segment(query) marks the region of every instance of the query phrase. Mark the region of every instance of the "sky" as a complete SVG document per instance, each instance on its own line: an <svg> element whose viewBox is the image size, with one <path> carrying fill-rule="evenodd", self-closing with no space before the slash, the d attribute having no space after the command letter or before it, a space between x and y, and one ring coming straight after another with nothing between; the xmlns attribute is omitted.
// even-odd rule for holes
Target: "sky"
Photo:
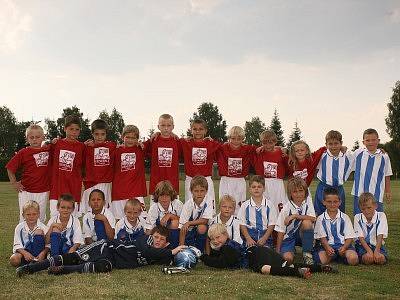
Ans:
<svg viewBox="0 0 400 300"><path fill-rule="evenodd" d="M368 0L307 1L263 0L244 1L224 0L142 0L96 1L80 0L58 1L34 0L28 1L0 0L0 105L9 107L19 121L55 119L61 115L63 108L75 105L91 120L97 118L100 111L116 109L122 113L126 124L136 124L145 137L151 128L156 128L159 114L168 113L174 115L176 135L187 131L190 118L202 102L211 102L216 105L229 127L236 125L242 126L256 115L269 126L274 110L278 111L286 139L297 121L305 139L313 149L323 145L326 132L334 128L343 134L344 143L351 148L356 140L361 140L364 129L372 127L378 130L382 143L391 140L386 132L385 116L395 82L400 79L400 1Z"/></svg>

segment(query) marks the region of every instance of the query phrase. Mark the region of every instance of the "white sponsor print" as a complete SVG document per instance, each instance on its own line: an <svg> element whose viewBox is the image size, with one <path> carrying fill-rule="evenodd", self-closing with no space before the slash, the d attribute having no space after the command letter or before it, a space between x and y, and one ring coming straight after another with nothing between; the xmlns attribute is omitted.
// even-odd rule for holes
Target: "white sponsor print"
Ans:
<svg viewBox="0 0 400 300"><path fill-rule="evenodd" d="M161 167L171 167L172 163L173 152L173 148L170 148L158 147L158 166Z"/></svg>
<svg viewBox="0 0 400 300"><path fill-rule="evenodd" d="M121 156L121 172L129 171L130 170L135 169L136 157L136 153L122 153Z"/></svg>
<svg viewBox="0 0 400 300"><path fill-rule="evenodd" d="M38 167L46 166L48 165L49 153L50 152L41 152L33 155L33 156L35 160L37 168Z"/></svg>
<svg viewBox="0 0 400 300"><path fill-rule="evenodd" d="M109 148L103 147L98 147L94 148L94 166L106 166L110 165L110 159Z"/></svg>
<svg viewBox="0 0 400 300"><path fill-rule="evenodd" d="M76 153L71 151L65 150L60 150L59 159L59 168L60 170L72 172L74 161L74 160Z"/></svg>
<svg viewBox="0 0 400 300"><path fill-rule="evenodd" d="M233 176L242 174L243 167L242 164L242 158L233 158L229 157L228 160L228 174L229 176Z"/></svg>
<svg viewBox="0 0 400 300"><path fill-rule="evenodd" d="M193 165L206 165L207 157L207 148L199 148L196 147L192 148L192 161Z"/></svg>
<svg viewBox="0 0 400 300"><path fill-rule="evenodd" d="M294 171L293 176L295 177L299 177L303 179L306 179L308 176L308 172L306 168L305 169L298 171Z"/></svg>
<svg viewBox="0 0 400 300"><path fill-rule="evenodd" d="M264 174L265 178L277 178L278 166L278 164L274 162L263 161L264 169Z"/></svg>

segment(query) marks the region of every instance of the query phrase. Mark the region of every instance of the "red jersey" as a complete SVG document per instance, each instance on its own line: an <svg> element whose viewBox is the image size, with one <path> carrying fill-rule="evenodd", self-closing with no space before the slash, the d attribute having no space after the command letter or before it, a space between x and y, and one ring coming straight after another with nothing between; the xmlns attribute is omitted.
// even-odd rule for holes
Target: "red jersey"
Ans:
<svg viewBox="0 0 400 300"><path fill-rule="evenodd" d="M139 146L127 147L122 146L115 149L114 171L114 176L112 186L112 201L130 199L136 197L143 197L147 195L147 190L146 185L145 174L144 159L145 155L143 150Z"/></svg>
<svg viewBox="0 0 400 300"><path fill-rule="evenodd" d="M81 198L82 184L82 171L85 147L84 144L78 141L69 141L65 139L60 139L55 145L51 145L52 165L50 199L59 199L60 195L66 193L72 194L76 202L80 202Z"/></svg>
<svg viewBox="0 0 400 300"><path fill-rule="evenodd" d="M45 147L37 148L27 147L21 150L7 163L6 168L15 174L22 167L22 174L21 183L24 187L27 192L36 193L40 193L50 191L50 146L43 146Z"/></svg>
<svg viewBox="0 0 400 300"><path fill-rule="evenodd" d="M299 177L303 178L306 182L309 187L313 179L315 174L316 168L317 167L322 155L326 150L326 147L321 147L321 148L311 154L311 158L307 159L302 162L298 162L296 163L296 167L294 169L294 164L290 164L288 167L288 173L289 177Z"/></svg>
<svg viewBox="0 0 400 300"><path fill-rule="evenodd" d="M237 149L233 149L229 143L224 143L226 144L221 145L217 152L217 156L218 170L220 176L223 176L239 178L246 177L249 173L249 168L252 156L255 151L255 147L250 145L243 145Z"/></svg>
<svg viewBox="0 0 400 300"><path fill-rule="evenodd" d="M84 182L85 190L99 183L109 183L113 181L113 177L114 169L113 171L114 157L116 145L114 142L106 142L97 144L93 146L85 146L85 177L83 181Z"/></svg>
<svg viewBox="0 0 400 300"><path fill-rule="evenodd" d="M252 164L255 170L256 174L264 177L265 178L272 178L283 179L286 173L287 159L286 157L283 157L283 153L281 148L276 148L272 151L265 151L258 153L254 153L252 160Z"/></svg>
<svg viewBox="0 0 400 300"><path fill-rule="evenodd" d="M212 171L213 163L215 160L216 152L220 146L219 142L212 140L204 140L198 141L192 140L180 139L180 141L182 148L184 159L185 174L191 177L198 175L207 176L212 176Z"/></svg>
<svg viewBox="0 0 400 300"><path fill-rule="evenodd" d="M165 138L160 135L155 140L151 141L149 140L144 143L147 149L147 155L151 160L150 180L149 193L154 195L155 187L160 181L167 180L171 183L175 191L179 192L179 156L182 155L182 150L179 141L173 137Z"/></svg>

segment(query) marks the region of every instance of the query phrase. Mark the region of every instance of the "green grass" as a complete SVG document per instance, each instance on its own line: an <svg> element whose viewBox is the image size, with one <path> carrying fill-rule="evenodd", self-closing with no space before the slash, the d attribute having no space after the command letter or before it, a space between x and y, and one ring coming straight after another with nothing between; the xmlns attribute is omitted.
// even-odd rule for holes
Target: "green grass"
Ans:
<svg viewBox="0 0 400 300"><path fill-rule="evenodd" d="M185 298L189 297L206 299L213 298L267 298L277 299L285 296L289 297L326 299L345 298L375 298L400 299L400 252L399 248L400 234L399 224L400 212L399 198L400 192L400 181L392 182L393 202L385 207L389 223L389 237L386 242L390 258L389 263L384 266L358 266L354 267L340 266L340 273L336 275L324 274L314 274L310 280L282 277L264 276L245 270L230 271L209 269L200 264L188 274L177 274L173 276L162 275L158 266L150 266L134 270L115 270L109 274L92 274L88 275L76 274L58 277L48 276L45 272L20 279L16 278L14 268L10 266L8 260L12 250L13 232L18 220L18 207L16 195L8 183L0 183L0 214L1 218L0 237L0 280L1 284L0 293L0 299L26 299L53 298L62 299L66 298L75 299L88 298L92 299L115 298L125 299L132 298L152 299L161 298ZM350 195L351 183L347 183L345 189L347 193L347 212L351 217L352 203ZM315 182L310 189L315 192Z"/></svg>

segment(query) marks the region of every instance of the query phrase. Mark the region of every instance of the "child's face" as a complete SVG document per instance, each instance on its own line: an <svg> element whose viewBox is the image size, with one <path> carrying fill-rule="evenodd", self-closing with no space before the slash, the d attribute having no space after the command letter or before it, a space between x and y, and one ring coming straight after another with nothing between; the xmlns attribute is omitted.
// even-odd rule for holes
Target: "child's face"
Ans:
<svg viewBox="0 0 400 300"><path fill-rule="evenodd" d="M305 160L306 157L308 153L308 150L305 144L301 143L294 146L295 156L297 160L301 161Z"/></svg>
<svg viewBox="0 0 400 300"><path fill-rule="evenodd" d="M371 202L373 201L369 201L365 203L360 206L362 212L367 219L367 220L371 220L374 215L377 208L377 203Z"/></svg>
<svg viewBox="0 0 400 300"><path fill-rule="evenodd" d="M233 215L235 210L235 206L231 203L227 201L222 201L220 205L220 210L221 216L223 216L225 218L229 218Z"/></svg>
<svg viewBox="0 0 400 300"><path fill-rule="evenodd" d="M44 140L44 135L42 130L36 129L31 129L28 133L26 139L30 146L36 148L40 148L42 143Z"/></svg>
<svg viewBox="0 0 400 300"><path fill-rule="evenodd" d="M342 142L338 140L334 139L328 139L326 142L326 146L331 153L332 155L337 156L339 155L342 145Z"/></svg>
<svg viewBox="0 0 400 300"><path fill-rule="evenodd" d="M141 207L134 207L130 205L129 205L125 207L125 215L130 223L136 223L136 222L142 211Z"/></svg>
<svg viewBox="0 0 400 300"><path fill-rule="evenodd" d="M328 213L337 213L341 202L338 196L336 195L326 195L324 199L323 203L327 209Z"/></svg>
<svg viewBox="0 0 400 300"><path fill-rule="evenodd" d="M89 201L89 205L91 208L93 213L100 213L102 210L104 206L104 200L102 194L101 194L97 192L93 192L90 197Z"/></svg>
<svg viewBox="0 0 400 300"><path fill-rule="evenodd" d="M158 201L164 209L168 209L169 206L171 202L171 197L168 195L161 195L158 197Z"/></svg>
<svg viewBox="0 0 400 300"><path fill-rule="evenodd" d="M217 234L210 238L210 243L215 247L213 248L218 249L220 248L225 244L229 237L227 233L223 233L221 234Z"/></svg>
<svg viewBox="0 0 400 300"><path fill-rule="evenodd" d="M158 249L165 248L169 244L166 237L157 232L156 232L152 235L153 237L153 247Z"/></svg>
<svg viewBox="0 0 400 300"><path fill-rule="evenodd" d="M80 126L77 124L72 124L64 128L64 130L66 134L66 138L69 139L74 140L78 139L80 132Z"/></svg>
<svg viewBox="0 0 400 300"><path fill-rule="evenodd" d="M27 224L36 224L39 217L39 211L36 209L32 207L31 208L27 208L23 213L23 217L25 220Z"/></svg>
<svg viewBox="0 0 400 300"><path fill-rule="evenodd" d="M258 198L262 197L265 189L263 185L261 183L257 182L252 182L249 187L249 191L251 196L254 198Z"/></svg>
<svg viewBox="0 0 400 300"><path fill-rule="evenodd" d="M132 147L136 145L137 145L138 139L138 138L135 133L131 132L130 133L126 133L123 137L124 146L128 147Z"/></svg>
<svg viewBox="0 0 400 300"><path fill-rule="evenodd" d="M170 137L174 128L173 120L169 119L160 118L158 124L158 128L160 131L162 137Z"/></svg>
<svg viewBox="0 0 400 300"><path fill-rule="evenodd" d="M60 217L65 218L69 218L72 213L74 209L74 204L68 201L61 200L59 203L58 210Z"/></svg>
<svg viewBox="0 0 400 300"><path fill-rule="evenodd" d="M193 198L194 202L198 205L202 204L201 203L204 199L207 193L207 189L199 185L195 185L191 191Z"/></svg>
<svg viewBox="0 0 400 300"><path fill-rule="evenodd" d="M299 189L294 189L291 193L291 197L292 201L298 205L302 203L306 198L306 191L302 188L297 188Z"/></svg>
<svg viewBox="0 0 400 300"><path fill-rule="evenodd" d="M107 131L104 129L95 129L93 133L92 134L93 138L95 143L102 143L106 141L107 135Z"/></svg>
<svg viewBox="0 0 400 300"><path fill-rule="evenodd" d="M368 151L373 152L374 152L377 150L380 140L376 134L372 133L373 134L365 134L363 138L363 143L366 147Z"/></svg>
<svg viewBox="0 0 400 300"><path fill-rule="evenodd" d="M205 136L207 132L206 128L201 124L195 123L193 125L192 123L191 131L193 138L196 140L204 139Z"/></svg>
<svg viewBox="0 0 400 300"><path fill-rule="evenodd" d="M275 147L277 141L274 139L273 139L266 138L261 141L263 146L264 146L267 151L273 151Z"/></svg>
<svg viewBox="0 0 400 300"><path fill-rule="evenodd" d="M229 142L232 148L237 149L242 145L244 138L240 136L236 135L234 135L229 137Z"/></svg>

